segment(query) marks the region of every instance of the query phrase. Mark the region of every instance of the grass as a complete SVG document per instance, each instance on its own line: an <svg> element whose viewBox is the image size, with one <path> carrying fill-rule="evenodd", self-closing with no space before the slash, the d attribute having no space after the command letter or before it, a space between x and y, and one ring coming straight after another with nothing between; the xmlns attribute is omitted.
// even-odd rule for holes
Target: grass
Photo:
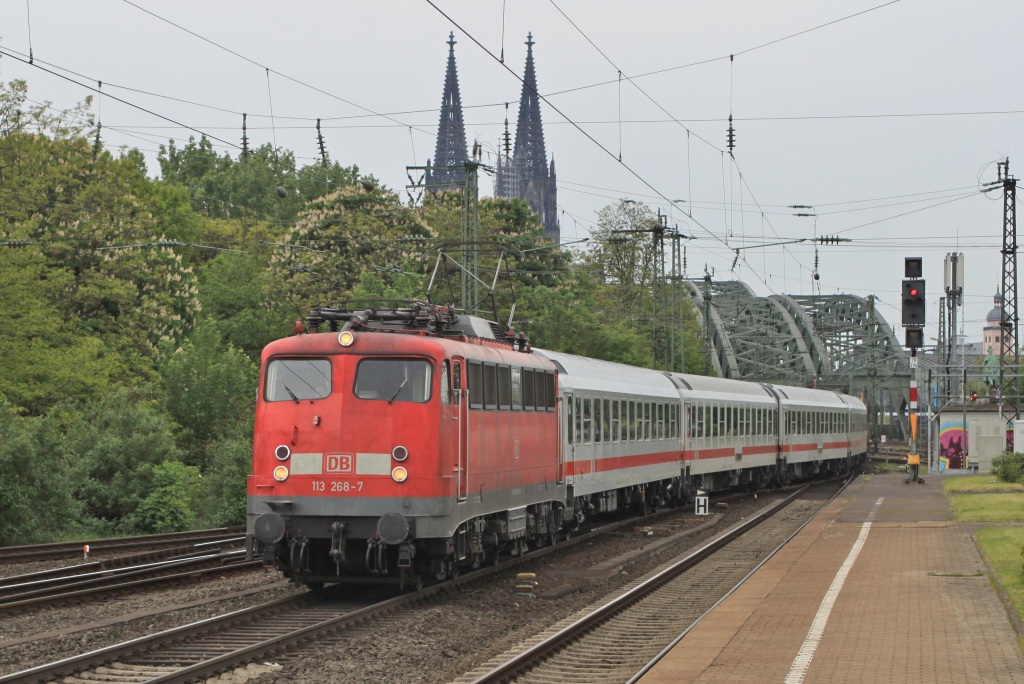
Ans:
<svg viewBox="0 0 1024 684"><path fill-rule="evenodd" d="M996 480L995 476L989 474L948 478L943 481L944 493L951 494L966 492L994 493L1001 492L1024 492L1024 483L1009 483Z"/></svg>
<svg viewBox="0 0 1024 684"><path fill-rule="evenodd" d="M1024 528L1016 527L995 527L978 529L975 534L979 544L994 570L998 582L1004 590L1018 617L1024 617L1024 572L1021 553L1024 546ZM1024 649L1024 636L1017 638L1020 645Z"/></svg>
<svg viewBox="0 0 1024 684"><path fill-rule="evenodd" d="M998 493L966 494L960 494L950 497L950 501L957 520L967 522L995 522L999 523L1024 521L1024 497L1019 493Z"/></svg>

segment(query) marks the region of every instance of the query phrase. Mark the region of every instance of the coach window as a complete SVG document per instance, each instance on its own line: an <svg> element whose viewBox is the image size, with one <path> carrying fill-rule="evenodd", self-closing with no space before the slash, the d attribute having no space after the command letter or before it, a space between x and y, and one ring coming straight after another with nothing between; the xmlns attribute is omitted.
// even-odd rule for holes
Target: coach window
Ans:
<svg viewBox="0 0 1024 684"><path fill-rule="evenodd" d="M592 399L588 397L583 399L583 444L592 444Z"/></svg>
<svg viewBox="0 0 1024 684"><path fill-rule="evenodd" d="M602 426L604 421L602 419L602 403L600 399L594 399L594 412L593 416L594 422L594 442L597 444L602 442Z"/></svg>
<svg viewBox="0 0 1024 684"><path fill-rule="evenodd" d="M611 441L617 444L620 440L620 424L621 424L619 411L620 409L620 404L618 400L611 400Z"/></svg>
<svg viewBox="0 0 1024 684"><path fill-rule="evenodd" d="M611 421L611 399L604 399L604 408L601 412L601 415L605 418L601 422L602 430L604 437L604 441L611 441L613 423Z"/></svg>
<svg viewBox="0 0 1024 684"><path fill-rule="evenodd" d="M582 398L578 396L574 397L575 409L575 441L577 444L581 443L582 437Z"/></svg>
<svg viewBox="0 0 1024 684"><path fill-rule="evenodd" d="M498 385L498 408L506 410L511 409L511 377L510 368L506 366L498 366L496 370Z"/></svg>
<svg viewBox="0 0 1024 684"><path fill-rule="evenodd" d="M331 365L329 359L272 359L267 367L264 392L265 400L269 402L326 399L331 393Z"/></svg>
<svg viewBox="0 0 1024 684"><path fill-rule="evenodd" d="M358 398L376 400L424 403L430 400L431 366L427 360L401 359L363 359L356 368L355 393Z"/></svg>
<svg viewBox="0 0 1024 684"><path fill-rule="evenodd" d="M568 444L573 445L575 442L575 414L573 396L571 395L566 395L566 410L567 412L565 425L567 434L566 437Z"/></svg>
<svg viewBox="0 0 1024 684"><path fill-rule="evenodd" d="M441 366L440 379L439 383L440 391L440 400L443 405L450 405L451 401L451 389L449 383L449 361L444 361Z"/></svg>
<svg viewBox="0 0 1024 684"><path fill-rule="evenodd" d="M512 406L514 410L519 410L523 408L522 377L523 369L514 367L511 370L511 380Z"/></svg>
<svg viewBox="0 0 1024 684"><path fill-rule="evenodd" d="M657 431L656 433L657 439L665 439L665 406L660 402L656 405L657 409Z"/></svg>
<svg viewBox="0 0 1024 684"><path fill-rule="evenodd" d="M470 362L468 369L469 378L468 379L470 408L483 408L483 400L484 396L483 387L483 368L481 364L476 362Z"/></svg>

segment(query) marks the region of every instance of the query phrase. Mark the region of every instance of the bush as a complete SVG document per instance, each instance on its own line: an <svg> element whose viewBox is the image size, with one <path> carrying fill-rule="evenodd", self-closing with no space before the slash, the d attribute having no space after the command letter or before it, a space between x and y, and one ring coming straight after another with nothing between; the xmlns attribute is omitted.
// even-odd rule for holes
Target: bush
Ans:
<svg viewBox="0 0 1024 684"><path fill-rule="evenodd" d="M200 479L199 468L192 466L187 466L173 461L160 464L153 468L153 486L152 490L125 523L139 531L150 533L164 533L184 531L194 528L196 520L195 503L193 494Z"/></svg>
<svg viewBox="0 0 1024 684"><path fill-rule="evenodd" d="M998 480L1012 483L1024 481L1024 454L1017 452L1007 452L993 459L992 464L992 469Z"/></svg>

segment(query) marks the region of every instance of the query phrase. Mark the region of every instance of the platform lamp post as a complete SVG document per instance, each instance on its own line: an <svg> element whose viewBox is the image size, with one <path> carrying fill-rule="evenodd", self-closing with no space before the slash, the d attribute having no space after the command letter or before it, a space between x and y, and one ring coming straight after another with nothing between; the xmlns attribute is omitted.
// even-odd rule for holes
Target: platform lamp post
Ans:
<svg viewBox="0 0 1024 684"><path fill-rule="evenodd" d="M920 456L917 449L917 350L923 347L926 313L925 282L923 278L923 263L921 257L905 257L905 278L902 282L902 322L905 329L905 346L910 349L910 399L909 416L911 432L910 447L907 459L909 477L903 482L907 483L914 482L923 484L924 480L919 477L920 465Z"/></svg>

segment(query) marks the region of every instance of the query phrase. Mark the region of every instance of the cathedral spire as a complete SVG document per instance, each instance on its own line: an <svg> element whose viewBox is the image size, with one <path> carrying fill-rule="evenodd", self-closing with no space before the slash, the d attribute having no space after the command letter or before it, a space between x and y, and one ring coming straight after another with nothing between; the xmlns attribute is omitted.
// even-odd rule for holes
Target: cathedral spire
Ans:
<svg viewBox="0 0 1024 684"><path fill-rule="evenodd" d="M514 158L523 176L547 177L547 163L543 129L540 110L540 103L532 48L535 44L530 33L526 42L527 53L514 150Z"/></svg>
<svg viewBox="0 0 1024 684"><path fill-rule="evenodd" d="M433 164L434 169L428 169L427 188L433 191L452 189L461 189L465 179L465 172L462 166L468 158L466 137L458 78L454 52L454 34L450 33L448 44L449 50L445 82ZM459 169L438 168L458 165Z"/></svg>
<svg viewBox="0 0 1024 684"><path fill-rule="evenodd" d="M497 197L516 197L527 201L532 209L539 217L546 235L557 244L560 238L556 193L556 182L553 163L548 168L540 109L540 99L532 50L534 43L531 32L526 42L527 52L520 106L512 157L500 165L495 191Z"/></svg>

